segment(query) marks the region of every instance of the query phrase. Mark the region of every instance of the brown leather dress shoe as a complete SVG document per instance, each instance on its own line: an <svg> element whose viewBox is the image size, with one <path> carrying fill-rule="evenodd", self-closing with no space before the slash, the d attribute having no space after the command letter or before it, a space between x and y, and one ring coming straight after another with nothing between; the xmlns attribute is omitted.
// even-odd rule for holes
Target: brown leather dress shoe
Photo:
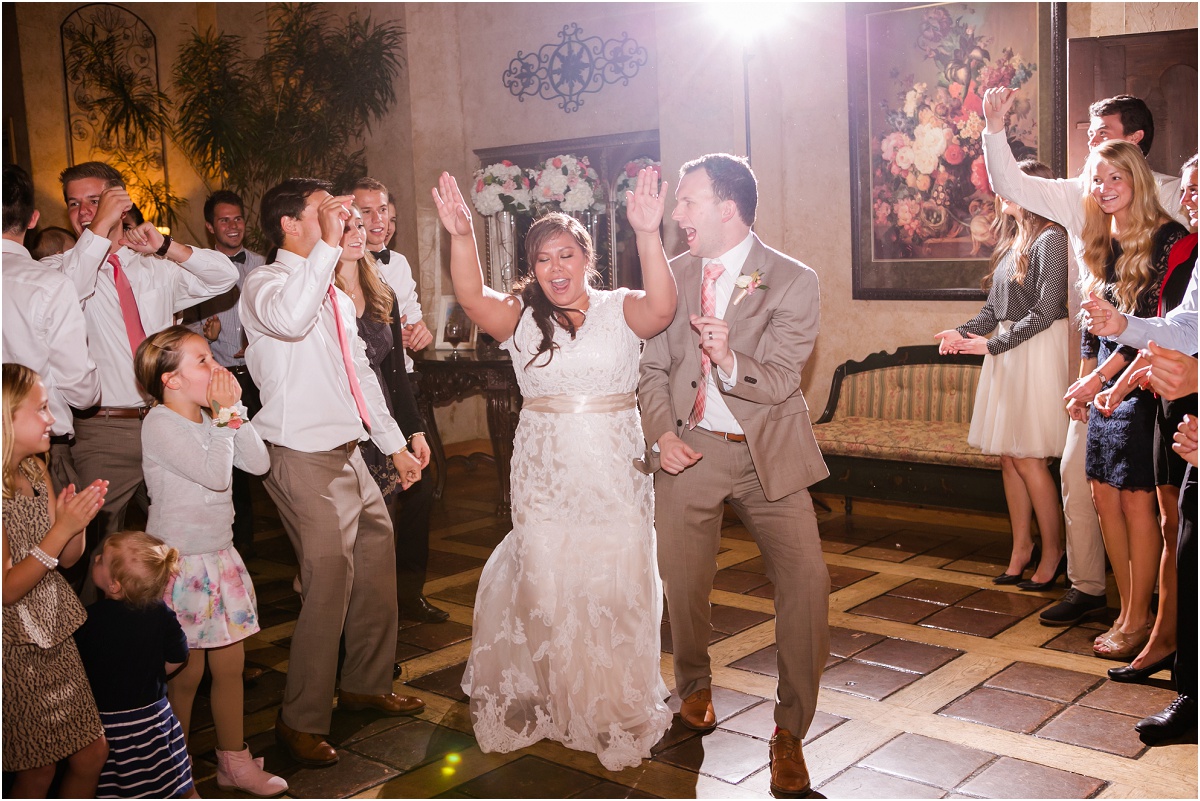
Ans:
<svg viewBox="0 0 1200 801"><path fill-rule="evenodd" d="M786 730L780 728L770 741L770 789L775 793L790 795L806 794L811 788L811 781L801 748L801 741Z"/></svg>
<svg viewBox="0 0 1200 801"><path fill-rule="evenodd" d="M338 708L345 711L372 709L391 716L415 715L425 708L425 702L417 698L390 693L378 695L361 694L339 691Z"/></svg>
<svg viewBox="0 0 1200 801"><path fill-rule="evenodd" d="M277 716L275 724L276 739L295 761L309 767L330 767L340 760L337 752L321 735L296 731L283 722L281 716Z"/></svg>
<svg viewBox="0 0 1200 801"><path fill-rule="evenodd" d="M711 691L708 687L695 692L682 701L679 715L683 724L690 729L697 731L709 731L715 728L716 724L715 710L711 700Z"/></svg>

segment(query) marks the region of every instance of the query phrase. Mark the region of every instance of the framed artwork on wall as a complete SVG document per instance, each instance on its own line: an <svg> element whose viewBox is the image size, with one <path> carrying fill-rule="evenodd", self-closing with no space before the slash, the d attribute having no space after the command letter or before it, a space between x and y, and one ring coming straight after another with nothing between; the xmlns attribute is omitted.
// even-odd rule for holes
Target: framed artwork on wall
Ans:
<svg viewBox="0 0 1200 801"><path fill-rule="evenodd" d="M1019 94L1008 120L1007 136L1017 158L1036 157L1061 175L1064 166L1065 74L1065 3L982 3L923 4L868 3L847 5L853 272L853 298L890 300L985 299L984 282L994 242L995 201L988 180L982 152L983 92L992 87L1013 87Z"/></svg>
<svg viewBox="0 0 1200 801"><path fill-rule="evenodd" d="M476 328L461 305L453 295L443 295L438 298L435 345L435 350L452 350L456 352L460 349L474 349Z"/></svg>

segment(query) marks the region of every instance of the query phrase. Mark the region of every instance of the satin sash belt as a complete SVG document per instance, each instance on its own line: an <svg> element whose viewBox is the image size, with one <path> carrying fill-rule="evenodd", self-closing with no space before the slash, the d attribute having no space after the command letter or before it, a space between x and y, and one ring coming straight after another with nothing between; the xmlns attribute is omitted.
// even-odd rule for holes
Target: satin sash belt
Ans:
<svg viewBox="0 0 1200 801"><path fill-rule="evenodd" d="M522 408L529 411L544 413L564 414L581 413L608 413L628 410L636 408L635 393L624 393L594 396L580 395L557 395L537 397L524 400Z"/></svg>

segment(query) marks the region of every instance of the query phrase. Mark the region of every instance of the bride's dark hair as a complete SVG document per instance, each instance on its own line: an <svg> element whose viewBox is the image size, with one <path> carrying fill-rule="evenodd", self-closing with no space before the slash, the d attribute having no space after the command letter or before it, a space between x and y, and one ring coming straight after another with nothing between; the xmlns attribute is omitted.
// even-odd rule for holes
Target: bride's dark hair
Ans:
<svg viewBox="0 0 1200 801"><path fill-rule="evenodd" d="M537 256L548 241L562 234L570 235L577 243L586 262L585 281L589 287L593 287L600 274L594 268L595 251L589 232L578 220L564 213L555 212L542 217L533 223L525 239L525 246L528 274L514 285L514 291L523 301L523 312L528 309L542 336L536 350L526 367L530 366L543 354L548 354L543 366L549 363L558 345L553 342L554 325L557 325L568 332L573 340L576 335L577 327L567 312L572 310L557 306L548 299L536 277L535 270Z"/></svg>

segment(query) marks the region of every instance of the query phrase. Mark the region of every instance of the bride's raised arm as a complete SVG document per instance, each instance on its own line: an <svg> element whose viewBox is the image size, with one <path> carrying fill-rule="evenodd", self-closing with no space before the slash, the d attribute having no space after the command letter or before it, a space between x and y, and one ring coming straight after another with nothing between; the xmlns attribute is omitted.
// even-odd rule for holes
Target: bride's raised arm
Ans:
<svg viewBox="0 0 1200 801"><path fill-rule="evenodd" d="M499 343L512 336L520 317L521 305L515 296L493 290L485 284L469 210L454 177L444 171L439 178L438 186L432 189L433 198L441 220L451 238L451 277L456 298L472 321Z"/></svg>
<svg viewBox="0 0 1200 801"><path fill-rule="evenodd" d="M664 182L659 186L657 170L641 169L635 189L627 194L627 218L636 235L636 244L642 269L644 291L632 292L625 299L624 312L627 324L641 338L648 339L664 330L673 319L676 309L677 293L675 280L669 266L659 233L664 211L664 199L668 185Z"/></svg>

